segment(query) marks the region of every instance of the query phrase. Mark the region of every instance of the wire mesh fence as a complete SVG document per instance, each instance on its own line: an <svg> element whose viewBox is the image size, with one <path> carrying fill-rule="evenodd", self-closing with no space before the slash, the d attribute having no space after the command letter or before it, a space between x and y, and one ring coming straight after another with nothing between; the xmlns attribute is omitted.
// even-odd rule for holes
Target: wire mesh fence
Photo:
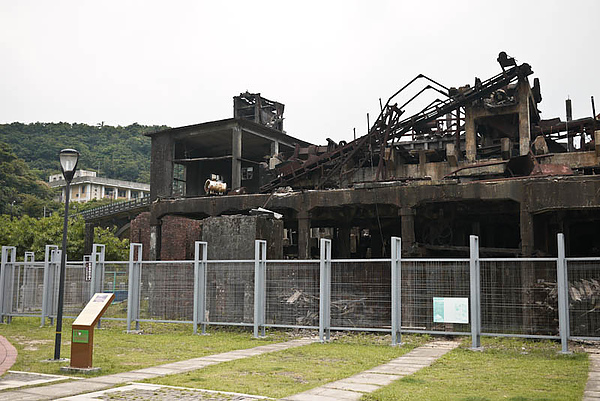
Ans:
<svg viewBox="0 0 600 401"><path fill-rule="evenodd" d="M40 315L42 308L43 292L44 266L43 262L19 262L14 265L12 273L12 292L11 315Z"/></svg>
<svg viewBox="0 0 600 401"><path fill-rule="evenodd" d="M115 300L104 317L138 322L147 320L204 324L253 325L255 318L260 326L391 331L393 289L391 284L392 266L400 266L400 327L403 332L468 333L479 328L468 319L458 322L438 318L439 300L462 300L461 307L473 311L480 297L481 331L486 335L504 335L563 338L568 322L571 337L600 338L600 258L539 258L399 259L399 265L389 259L365 260L329 260L327 255L323 260L274 260L262 262L247 260L151 262L97 262L67 262L65 274L64 317L76 317L91 297L92 268L101 278L96 290L115 293ZM7 257L3 248L0 313L1 317L27 315L56 316L60 265L55 253L47 262L15 262ZM264 317L254 311L256 289L264 295ZM480 292L473 295L471 276L479 265ZM255 270L264 266L266 275L255 283ZM568 285L562 283L565 265ZM132 304L140 308L132 313ZM320 274L329 269L326 277Z"/></svg>
<svg viewBox="0 0 600 401"><path fill-rule="evenodd" d="M208 261L206 279L206 307L204 321L210 323L245 324L252 325L254 318L254 261Z"/></svg>
<svg viewBox="0 0 600 401"><path fill-rule="evenodd" d="M65 269L65 281L64 294L63 315L66 317L76 317L85 306L90 299L90 282L85 279L86 275L85 267L83 262L67 262ZM58 301L58 290L54 294L56 304ZM60 275L56 275L56 279L57 281ZM58 288L58 282L55 288Z"/></svg>
<svg viewBox="0 0 600 401"><path fill-rule="evenodd" d="M462 323L449 323L435 322L434 315L434 298L469 298L469 259L441 260L428 260L404 259L401 266L401 328L406 331L431 331L463 333L468 333L471 325Z"/></svg>
<svg viewBox="0 0 600 401"><path fill-rule="evenodd" d="M596 259L587 259L580 258L576 259L567 259L569 295L569 307L570 335L577 337L600 337L600 258Z"/></svg>
<svg viewBox="0 0 600 401"><path fill-rule="evenodd" d="M557 272L556 259L481 259L481 293L482 331L486 333L505 334L551 335L558 335L558 317Z"/></svg>
<svg viewBox="0 0 600 401"><path fill-rule="evenodd" d="M331 266L331 327L340 328L389 328L391 319L391 283L390 260L337 261L332 259Z"/></svg>
<svg viewBox="0 0 600 401"><path fill-rule="evenodd" d="M145 319L169 321L191 321L193 312L194 273L193 268L193 262L143 262L141 269L140 296L140 309L139 315L140 319Z"/></svg>
<svg viewBox="0 0 600 401"><path fill-rule="evenodd" d="M319 261L267 261L266 286L266 316L265 321L267 325L296 326L317 328L319 323Z"/></svg>

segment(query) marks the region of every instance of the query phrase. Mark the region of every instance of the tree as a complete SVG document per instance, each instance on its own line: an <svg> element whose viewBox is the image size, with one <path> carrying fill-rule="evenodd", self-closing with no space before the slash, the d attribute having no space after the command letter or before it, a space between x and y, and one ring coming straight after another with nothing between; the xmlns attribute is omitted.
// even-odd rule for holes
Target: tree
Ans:
<svg viewBox="0 0 600 401"><path fill-rule="evenodd" d="M60 247L62 243L63 225L63 217L59 212L49 217L37 219L25 215L17 219L6 215L0 215L0 245L17 247L17 257L22 260L26 251L31 251L35 253L35 260L43 260L46 245L56 245ZM113 228L95 228L94 243L105 244L105 260L128 260L129 239L120 240L113 234L117 231ZM69 217L67 240L68 238L67 253L68 260L77 261L83 260L85 235L85 222L80 216Z"/></svg>
<svg viewBox="0 0 600 401"><path fill-rule="evenodd" d="M36 217L43 216L44 207L55 209L56 205L52 200L52 190L43 182L39 181L35 175L30 171L26 163L15 155L10 146L3 142L0 142L0 213L9 214L15 216L19 216L25 214Z"/></svg>

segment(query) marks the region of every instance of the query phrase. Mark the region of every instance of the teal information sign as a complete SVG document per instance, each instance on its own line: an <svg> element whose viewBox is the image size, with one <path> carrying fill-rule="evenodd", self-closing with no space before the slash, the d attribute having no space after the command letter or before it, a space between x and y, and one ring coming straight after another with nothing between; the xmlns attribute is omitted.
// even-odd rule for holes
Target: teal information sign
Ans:
<svg viewBox="0 0 600 401"><path fill-rule="evenodd" d="M469 323L468 310L469 310L468 303L468 298L433 297L433 319L435 323L462 323L467 324Z"/></svg>

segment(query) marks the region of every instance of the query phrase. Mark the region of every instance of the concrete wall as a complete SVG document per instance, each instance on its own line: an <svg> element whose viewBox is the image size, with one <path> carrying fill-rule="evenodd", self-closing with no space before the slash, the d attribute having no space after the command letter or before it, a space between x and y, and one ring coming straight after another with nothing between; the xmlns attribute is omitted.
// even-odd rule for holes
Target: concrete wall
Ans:
<svg viewBox="0 0 600 401"><path fill-rule="evenodd" d="M208 242L208 258L215 260L247 260L254 259L255 239L262 239L267 241L267 258L272 259L283 259L283 221L261 216L253 216L235 215L229 216L210 217L202 220L202 240Z"/></svg>

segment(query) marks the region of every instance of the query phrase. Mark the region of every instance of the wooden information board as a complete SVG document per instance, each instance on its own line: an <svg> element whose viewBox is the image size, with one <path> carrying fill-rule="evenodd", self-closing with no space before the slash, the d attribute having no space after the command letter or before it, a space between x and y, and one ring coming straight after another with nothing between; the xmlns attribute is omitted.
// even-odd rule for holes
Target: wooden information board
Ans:
<svg viewBox="0 0 600 401"><path fill-rule="evenodd" d="M92 368L93 343L93 330L101 317L111 304L115 297L114 293L96 293L81 312L73 323L72 328L71 361L70 367L78 369L88 369Z"/></svg>

